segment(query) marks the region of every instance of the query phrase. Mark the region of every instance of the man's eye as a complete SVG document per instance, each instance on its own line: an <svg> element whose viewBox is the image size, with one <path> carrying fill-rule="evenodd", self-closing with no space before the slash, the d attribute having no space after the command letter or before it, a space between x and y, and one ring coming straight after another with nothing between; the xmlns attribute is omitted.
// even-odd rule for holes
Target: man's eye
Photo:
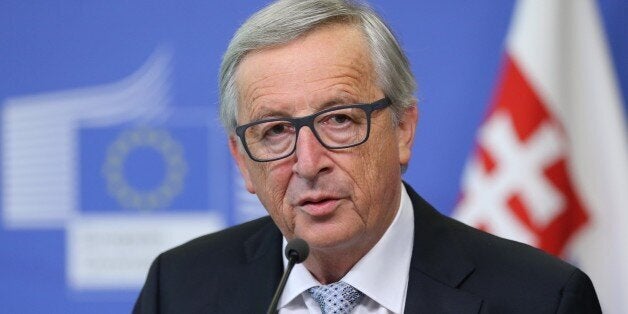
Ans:
<svg viewBox="0 0 628 314"><path fill-rule="evenodd" d="M286 128L285 127L284 125L273 125L268 132L271 134L280 134L284 132Z"/></svg>
<svg viewBox="0 0 628 314"><path fill-rule="evenodd" d="M269 125L265 127L263 132L261 133L263 137L268 138L276 138L274 137L285 135L290 133L294 129L290 124L284 123L274 123L276 124Z"/></svg>
<svg viewBox="0 0 628 314"><path fill-rule="evenodd" d="M335 124L344 124L350 122L351 122L351 117L348 116L343 114L336 114L329 117L328 121Z"/></svg>
<svg viewBox="0 0 628 314"><path fill-rule="evenodd" d="M332 117L332 121L340 124L348 121L349 119L349 117L345 115L335 115Z"/></svg>

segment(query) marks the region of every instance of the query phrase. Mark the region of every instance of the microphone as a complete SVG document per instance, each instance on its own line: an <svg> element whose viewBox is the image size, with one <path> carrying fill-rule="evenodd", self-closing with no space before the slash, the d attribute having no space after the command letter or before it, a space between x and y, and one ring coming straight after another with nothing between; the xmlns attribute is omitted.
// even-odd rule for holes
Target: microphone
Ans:
<svg viewBox="0 0 628 314"><path fill-rule="evenodd" d="M284 273L281 279L278 287L274 295L271 303L268 309L267 314L275 314L277 311L277 305L280 297L283 292L286 283L289 276L294 265L305 261L308 256L309 252L309 245L303 240L299 238L294 238L287 243L285 250L285 255L288 260L288 264Z"/></svg>

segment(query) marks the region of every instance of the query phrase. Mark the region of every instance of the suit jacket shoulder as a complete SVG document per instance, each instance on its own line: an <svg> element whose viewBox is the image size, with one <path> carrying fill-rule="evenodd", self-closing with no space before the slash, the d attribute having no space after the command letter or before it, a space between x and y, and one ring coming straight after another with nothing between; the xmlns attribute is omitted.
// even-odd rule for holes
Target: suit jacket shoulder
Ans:
<svg viewBox="0 0 628 314"><path fill-rule="evenodd" d="M439 213L408 186L406 185L415 209L415 239L406 307L406 313L425 311L436 313L601 313L598 300L590 280L582 271L567 263L542 251L524 244L494 236L466 225Z"/></svg>
<svg viewBox="0 0 628 314"><path fill-rule="evenodd" d="M134 308L134 313L252 313L259 312L267 307L282 271L281 248L281 234L269 217L265 217L234 227L200 237L161 254L152 264L145 284Z"/></svg>

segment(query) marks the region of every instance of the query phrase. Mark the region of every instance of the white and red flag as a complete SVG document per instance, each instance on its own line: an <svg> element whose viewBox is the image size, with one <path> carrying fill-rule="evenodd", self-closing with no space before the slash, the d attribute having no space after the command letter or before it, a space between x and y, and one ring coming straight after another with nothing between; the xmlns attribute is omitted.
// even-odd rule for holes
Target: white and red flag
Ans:
<svg viewBox="0 0 628 314"><path fill-rule="evenodd" d="M625 116L609 52L595 3L590 0L521 0L517 3L506 44L505 59L494 99L476 136L476 147L463 174L461 199L453 215L459 220L494 234L530 244L578 265L592 278L605 313L628 313L628 143Z"/></svg>

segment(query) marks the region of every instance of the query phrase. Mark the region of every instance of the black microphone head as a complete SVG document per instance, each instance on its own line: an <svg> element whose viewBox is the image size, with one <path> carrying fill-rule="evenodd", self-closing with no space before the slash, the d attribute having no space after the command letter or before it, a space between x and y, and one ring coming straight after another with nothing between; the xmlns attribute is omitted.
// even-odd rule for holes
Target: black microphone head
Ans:
<svg viewBox="0 0 628 314"><path fill-rule="evenodd" d="M285 254L288 260L293 260L297 264L305 261L309 254L309 246L305 240L298 238L294 238L287 243L285 250Z"/></svg>

